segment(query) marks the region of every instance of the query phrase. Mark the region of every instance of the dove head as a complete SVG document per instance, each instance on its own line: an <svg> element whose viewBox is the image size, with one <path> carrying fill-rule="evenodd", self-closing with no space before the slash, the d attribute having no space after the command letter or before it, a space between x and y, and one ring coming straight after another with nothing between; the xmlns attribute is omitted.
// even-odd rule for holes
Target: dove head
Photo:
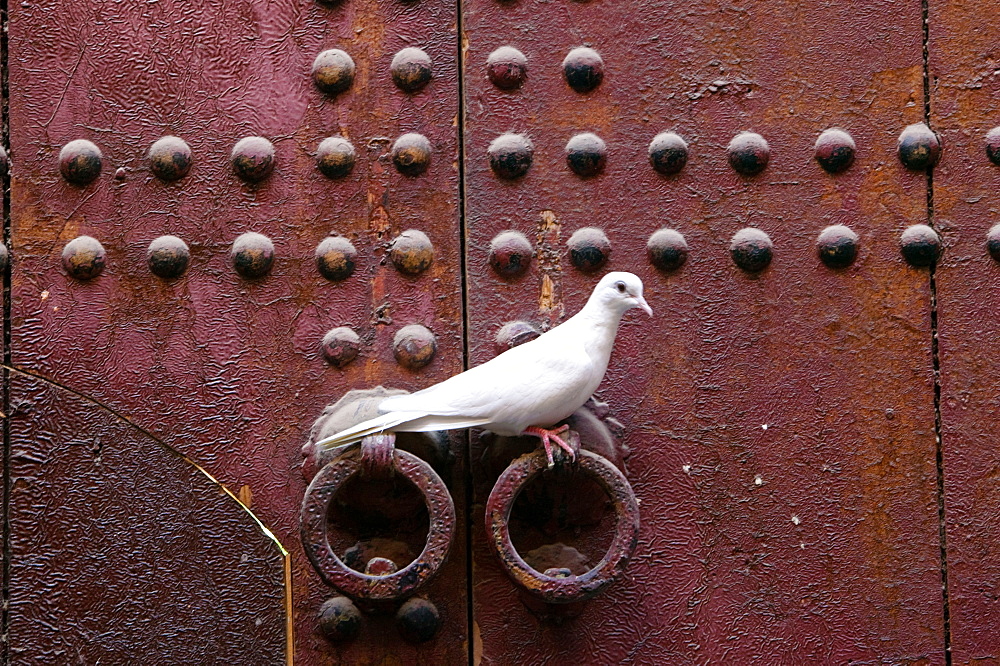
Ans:
<svg viewBox="0 0 1000 666"><path fill-rule="evenodd" d="M643 283L636 275L626 272L611 272L604 276L595 288L590 301L596 303L620 316L630 309L638 307L644 310L647 314L652 315L652 310L643 297Z"/></svg>

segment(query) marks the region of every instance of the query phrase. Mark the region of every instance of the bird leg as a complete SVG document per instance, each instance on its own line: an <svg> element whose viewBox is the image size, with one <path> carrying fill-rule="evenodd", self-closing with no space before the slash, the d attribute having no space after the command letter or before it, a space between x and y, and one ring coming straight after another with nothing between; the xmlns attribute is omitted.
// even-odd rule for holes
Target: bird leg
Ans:
<svg viewBox="0 0 1000 666"><path fill-rule="evenodd" d="M569 426L565 424L555 429L549 429L533 426L529 427L524 430L523 434L533 435L539 437L545 451L549 468L554 467L553 451L551 443L553 441L562 449L567 453L571 461L575 461L576 457L576 449L559 436L569 431Z"/></svg>

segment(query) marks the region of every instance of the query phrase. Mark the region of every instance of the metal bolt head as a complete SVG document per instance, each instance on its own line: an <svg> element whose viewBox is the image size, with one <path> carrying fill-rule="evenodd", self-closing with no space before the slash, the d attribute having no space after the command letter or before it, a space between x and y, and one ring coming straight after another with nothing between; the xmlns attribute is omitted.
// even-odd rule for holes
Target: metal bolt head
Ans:
<svg viewBox="0 0 1000 666"><path fill-rule="evenodd" d="M588 92L599 86L603 79L604 73L604 64L602 58L595 50L585 47L581 47L570 50L562 64L564 76L571 89L581 93Z"/></svg>
<svg viewBox="0 0 1000 666"><path fill-rule="evenodd" d="M992 258L996 261L1000 263L1000 223L992 227L987 234L987 249Z"/></svg>
<svg viewBox="0 0 1000 666"><path fill-rule="evenodd" d="M315 251L315 257L317 268L323 277L332 281L341 281L349 277L354 272L357 252L352 243L346 238L339 236L329 236L319 243Z"/></svg>
<svg viewBox="0 0 1000 666"><path fill-rule="evenodd" d="M351 56L341 49L329 49L318 54L313 63L311 73L314 83L318 89L329 95L335 95L348 89L352 85L356 71L355 64Z"/></svg>
<svg viewBox="0 0 1000 666"><path fill-rule="evenodd" d="M727 149L729 165L737 172L745 176L757 175L767 167L770 157L770 149L768 143L760 134L744 131L734 137L729 144Z"/></svg>
<svg viewBox="0 0 1000 666"><path fill-rule="evenodd" d="M62 148L59 155L59 168L64 179L73 184L82 186L91 183L101 174L103 156L99 148L93 142L83 139L78 139L65 144Z"/></svg>
<svg viewBox="0 0 1000 666"><path fill-rule="evenodd" d="M350 174L354 167L356 159L355 149L349 140L341 136L332 136L322 140L317 149L316 164L319 171L328 178L333 179L342 178Z"/></svg>
<svg viewBox="0 0 1000 666"><path fill-rule="evenodd" d="M8 173L10 164L8 154L4 147L0 145L0 176L4 176Z"/></svg>
<svg viewBox="0 0 1000 666"><path fill-rule="evenodd" d="M607 150L605 142L594 133L582 133L571 137L565 148L567 164L573 172L582 177L590 177L600 174L605 167Z"/></svg>
<svg viewBox="0 0 1000 666"><path fill-rule="evenodd" d="M234 173L243 180L249 183L258 183L268 178L273 171L275 163L275 150L273 145L267 138L256 136L250 136L239 140L234 146L231 153L231 163Z"/></svg>
<svg viewBox="0 0 1000 666"><path fill-rule="evenodd" d="M10 254L8 249L5 244L0 243L0 275L6 272L10 264Z"/></svg>
<svg viewBox="0 0 1000 666"><path fill-rule="evenodd" d="M907 126L900 135L898 141L898 156L903 165L908 169L916 171L923 171L933 168L939 159L941 151L941 146L938 136L924 123L918 123Z"/></svg>
<svg viewBox="0 0 1000 666"><path fill-rule="evenodd" d="M651 166L659 173L665 175L672 175L681 171L686 164L688 157L688 147L685 141L677 134L673 132L663 132L654 137L649 146L648 153Z"/></svg>
<svg viewBox="0 0 1000 666"><path fill-rule="evenodd" d="M494 271L499 275L506 278L513 278L523 275L529 268L534 252L534 248L524 234L518 231L507 230L498 234L491 240L489 251L489 262Z"/></svg>
<svg viewBox="0 0 1000 666"><path fill-rule="evenodd" d="M159 139L151 145L148 154L149 169L161 180L169 182L179 180L189 173L193 160L191 150L187 143L178 137L168 135Z"/></svg>
<svg viewBox="0 0 1000 666"><path fill-rule="evenodd" d="M760 272L772 262L773 244L770 238L764 231L754 228L745 228L738 231L732 238L730 248L731 257L736 265L747 272Z"/></svg>
<svg viewBox="0 0 1000 666"><path fill-rule="evenodd" d="M497 49L491 53L487 60L487 75L491 82L497 87L504 90L513 90L519 88L525 81L527 77L527 62L525 56L518 50L508 46L504 46Z"/></svg>
<svg viewBox="0 0 1000 666"><path fill-rule="evenodd" d="M268 274L271 269L275 256L275 249L271 240L265 236L255 232L248 232L239 236L233 243L230 254L234 269L244 278L253 279L260 278Z"/></svg>
<svg viewBox="0 0 1000 666"><path fill-rule="evenodd" d="M101 274L106 264L106 251L98 240L89 236L79 236L66 244L62 252L62 263L64 268L70 276L78 280L90 280Z"/></svg>
<svg viewBox="0 0 1000 666"><path fill-rule="evenodd" d="M988 159L995 165L1000 166L1000 127L995 127L988 132L985 139L985 148Z"/></svg>
<svg viewBox="0 0 1000 666"><path fill-rule="evenodd" d="M611 245L609 239L602 230L592 227L584 227L574 232L567 243L572 264L579 270L587 273L597 271L607 263L611 250Z"/></svg>
<svg viewBox="0 0 1000 666"><path fill-rule="evenodd" d="M398 171L404 175L413 177L423 174L428 168L430 164L432 148L428 139L423 135L416 133L408 133L399 137L393 145L391 153L393 163Z"/></svg>
<svg viewBox="0 0 1000 666"><path fill-rule="evenodd" d="M429 641L438 633L441 625L441 619L440 614L435 605L428 600L419 598L412 598L401 606L396 615L396 626L401 636L408 642L417 644Z"/></svg>
<svg viewBox="0 0 1000 666"><path fill-rule="evenodd" d="M147 261L150 271L154 274L164 279L175 279L183 275L189 266L190 258L190 250L186 243L177 236L169 235L164 235L153 240L150 244L147 251Z"/></svg>
<svg viewBox="0 0 1000 666"><path fill-rule="evenodd" d="M664 228L658 230L651 235L647 244L647 253L649 261L658 269L665 272L671 272L680 268L686 261L688 254L688 245L683 235L674 229Z"/></svg>
<svg viewBox="0 0 1000 666"><path fill-rule="evenodd" d="M831 128L822 132L815 143L814 154L816 160L823 169L831 174L843 172L853 164L856 151L856 145L851 135L841 129Z"/></svg>
<svg viewBox="0 0 1000 666"><path fill-rule="evenodd" d="M357 333L348 327L337 327L327 332L322 339L321 348L324 359L331 365L338 368L344 367L356 359L360 352L361 340Z"/></svg>
<svg viewBox="0 0 1000 666"><path fill-rule="evenodd" d="M499 136L492 141L487 149L491 168L498 177L510 180L523 176L530 168L533 158L533 146L531 141L525 136L518 134L508 133Z"/></svg>
<svg viewBox="0 0 1000 666"><path fill-rule="evenodd" d="M411 324L401 328L396 332L393 342L393 350L394 356L398 363L409 370L418 370L430 364L436 353L436 339L433 333L426 327L416 324Z"/></svg>
<svg viewBox="0 0 1000 666"><path fill-rule="evenodd" d="M934 229L925 224L911 225L900 236L900 247L903 257L912 267L925 267L934 264L939 257L942 249L940 237Z"/></svg>
<svg viewBox="0 0 1000 666"><path fill-rule="evenodd" d="M338 643L354 639L360 631L362 620L362 615L353 602L348 597L338 596L327 600L321 605L317 619L318 628L324 637L331 642Z"/></svg>
<svg viewBox="0 0 1000 666"><path fill-rule="evenodd" d="M432 77L432 62L427 53L418 48L409 47L401 50L394 56L390 66L391 76L396 86L401 90L408 93L417 92L428 84Z"/></svg>
<svg viewBox="0 0 1000 666"><path fill-rule="evenodd" d="M433 262L434 254L434 248L429 238L424 232L414 229L409 229L400 234L390 243L390 258L399 271L405 274L415 276L427 270Z"/></svg>
<svg viewBox="0 0 1000 666"><path fill-rule="evenodd" d="M852 264L856 260L859 242L859 237L855 232L845 225L833 225L824 229L817 238L817 254L821 261L830 268L844 268Z"/></svg>
<svg viewBox="0 0 1000 666"><path fill-rule="evenodd" d="M538 327L529 322L516 320L505 323L498 331L495 337L495 341L498 354L502 352L541 336L542 332Z"/></svg>

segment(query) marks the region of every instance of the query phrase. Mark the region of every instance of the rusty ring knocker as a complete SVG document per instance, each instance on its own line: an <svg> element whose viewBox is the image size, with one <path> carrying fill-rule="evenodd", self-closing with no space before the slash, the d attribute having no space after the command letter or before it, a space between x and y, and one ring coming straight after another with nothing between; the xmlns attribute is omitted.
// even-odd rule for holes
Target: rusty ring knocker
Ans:
<svg viewBox="0 0 1000 666"><path fill-rule="evenodd" d="M330 544L327 531L327 519L330 504L341 485L360 471L365 463L357 446L333 459L318 472L306 491L301 512L301 537L307 555L325 582L351 597L375 600L392 600L410 596L433 577L446 559L452 541L456 519L454 503L443 481L428 464L413 454L397 449L391 451L392 463L396 471L406 477L422 493L429 515L429 525L426 543L420 555L405 567L388 575L369 575L350 568L335 554Z"/></svg>
<svg viewBox="0 0 1000 666"><path fill-rule="evenodd" d="M545 453L540 451L522 456L510 464L497 481L488 499L486 515L487 531L492 537L490 542L508 575L520 586L548 603L568 603L590 599L599 594L623 572L637 544L639 529L639 507L633 491L625 476L613 464L603 457L582 449L578 455L576 465L601 485L612 501L617 518L615 536L606 554L598 565L580 576L551 577L537 571L528 565L512 545L508 523L512 508L518 495L528 482L548 468Z"/></svg>

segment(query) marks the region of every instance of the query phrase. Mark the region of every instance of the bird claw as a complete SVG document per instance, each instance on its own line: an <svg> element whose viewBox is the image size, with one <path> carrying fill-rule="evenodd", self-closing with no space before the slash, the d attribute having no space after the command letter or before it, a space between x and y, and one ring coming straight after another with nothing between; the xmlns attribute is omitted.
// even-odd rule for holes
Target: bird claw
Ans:
<svg viewBox="0 0 1000 666"><path fill-rule="evenodd" d="M575 462L580 448L579 434L570 430L569 426L565 424L552 430L533 426L526 429L523 433L539 437L546 454L548 469L553 468L555 464L552 441L568 456L571 462ZM565 435L569 442L565 441L560 435Z"/></svg>

